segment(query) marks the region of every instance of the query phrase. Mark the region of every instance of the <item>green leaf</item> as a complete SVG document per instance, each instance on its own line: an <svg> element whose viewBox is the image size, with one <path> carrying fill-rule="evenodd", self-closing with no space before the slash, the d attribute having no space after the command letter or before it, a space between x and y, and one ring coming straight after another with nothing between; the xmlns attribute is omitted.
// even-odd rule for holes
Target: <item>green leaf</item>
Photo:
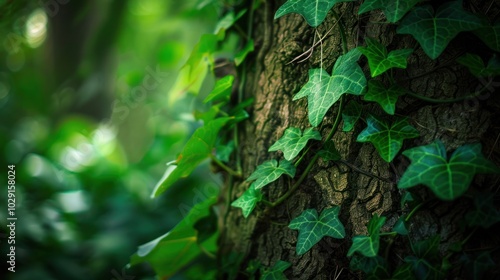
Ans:
<svg viewBox="0 0 500 280"><path fill-rule="evenodd" d="M445 279L445 272L441 270L439 266L428 261L426 259L418 258L414 256L407 256L404 260L410 264L417 279L438 280Z"/></svg>
<svg viewBox="0 0 500 280"><path fill-rule="evenodd" d="M341 239L345 237L345 230L343 225L338 218L340 207L335 205L334 207L323 210L319 219L316 209L308 209L303 211L301 215L292 220L289 225L289 229L295 229L299 231L298 239L296 249L297 255L302 255L308 251L325 236L335 237L333 238Z"/></svg>
<svg viewBox="0 0 500 280"><path fill-rule="evenodd" d="M476 35L490 48L495 51L500 52L500 19L498 22L497 20L495 24L490 24L487 19L483 18L481 22L482 22L481 26L477 29L473 31L475 35Z"/></svg>
<svg viewBox="0 0 500 280"><path fill-rule="evenodd" d="M274 266L268 269L263 269L261 268L262 275L260 279L263 280L285 280L287 279L283 273L283 272L291 266L291 263L284 261L278 260L280 261L276 262Z"/></svg>
<svg viewBox="0 0 500 280"><path fill-rule="evenodd" d="M363 255L367 257L373 257L377 256L379 248L380 242L380 230L385 222L386 217L380 217L376 213L371 219L368 225L368 232L369 236L357 236L353 237L353 243L346 256L352 256L356 251Z"/></svg>
<svg viewBox="0 0 500 280"><path fill-rule="evenodd" d="M214 88L211 92L205 99L203 102L205 103L217 101L229 101L231 93L234 80L234 76L230 75L227 75L217 81Z"/></svg>
<svg viewBox="0 0 500 280"><path fill-rule="evenodd" d="M250 39L241 51L237 53L234 59L236 67L237 66L238 66L243 62L247 55L253 51L254 51L254 44L253 40Z"/></svg>
<svg viewBox="0 0 500 280"><path fill-rule="evenodd" d="M197 232L197 242L200 244L206 241L207 240L217 232L218 228L218 217L213 208L214 207L210 207L209 210L209 215L201 218L197 221L194 223L193 227Z"/></svg>
<svg viewBox="0 0 500 280"><path fill-rule="evenodd" d="M176 161L177 165L169 165L163 177L155 187L153 193L153 197L156 197L165 191L175 183L180 178L189 176L194 169L203 161L210 157L211 153L216 141L216 137L219 131L231 118L220 118L209 122L196 130L186 144L183 150Z"/></svg>
<svg viewBox="0 0 500 280"><path fill-rule="evenodd" d="M437 140L431 144L417 147L404 151L403 154L411 160L411 163L401 178L398 184L398 188L403 189L422 184L430 188L439 199L450 201L462 195L468 188L475 174L482 173L498 173L500 170L491 162L481 154L481 144L470 144L462 146L455 150L450 159L447 159L446 150L442 142Z"/></svg>
<svg viewBox="0 0 500 280"><path fill-rule="evenodd" d="M366 79L361 68L357 63L357 61L361 55L357 47L346 54L339 57L335 63L331 77L324 69L311 69L309 72L309 80L296 95L292 100L296 100L308 96L308 109L309 121L314 127L318 126L329 109L343 94L348 93L356 95L361 95L366 87Z"/></svg>
<svg viewBox="0 0 500 280"><path fill-rule="evenodd" d="M393 227L393 231L394 231L401 235L407 235L409 234L406 223L406 215L402 215L397 221Z"/></svg>
<svg viewBox="0 0 500 280"><path fill-rule="evenodd" d="M325 143L320 151L318 151L319 156L323 158L323 160L328 161L336 161L341 159L340 153L338 151L335 146L335 144L333 140L331 140Z"/></svg>
<svg viewBox="0 0 500 280"><path fill-rule="evenodd" d="M235 22L245 14L247 10L243 8L239 13L235 15L233 11L228 12L225 16L221 18L217 24L214 32L219 38L221 41L225 36L225 31L235 24Z"/></svg>
<svg viewBox="0 0 500 280"><path fill-rule="evenodd" d="M406 263L398 267L397 268L393 274L391 280L411 280L416 279L414 274L412 270L413 270L411 264Z"/></svg>
<svg viewBox="0 0 500 280"><path fill-rule="evenodd" d="M370 38L365 39L367 46L365 47L359 47L360 52L367 57L370 69L371 75L373 77L377 76L383 73L392 68L401 68L405 69L407 66L407 59L409 55L413 52L413 49L401 49L392 51L388 54L386 47L377 41Z"/></svg>
<svg viewBox="0 0 500 280"><path fill-rule="evenodd" d="M364 97L364 100L369 101L375 101L383 108L385 112L393 116L395 112L395 105L398 99L398 97L405 94L405 90L396 84L392 84L389 88L386 88L382 82L374 80L370 80L368 83L368 90Z"/></svg>
<svg viewBox="0 0 500 280"><path fill-rule="evenodd" d="M440 235L436 235L428 239L417 242L412 244L412 250L416 256L409 256L405 258L406 262L411 264L414 273L417 277L417 279L444 279L445 272L442 266L442 262L439 254Z"/></svg>
<svg viewBox="0 0 500 280"><path fill-rule="evenodd" d="M462 0L457 0L446 3L439 7L435 13L432 5L420 6L415 8L404 17L397 30L397 34L411 34L420 44L425 52L430 58L435 59L443 52L450 41L460 32L473 30L481 26L479 18L472 14L462 9Z"/></svg>
<svg viewBox="0 0 500 280"><path fill-rule="evenodd" d="M369 276L367 279L386 279L390 277L388 270L388 266L387 261L383 257L379 256L372 257L368 257L361 255L355 254L351 259L349 268L353 270L358 270L362 271Z"/></svg>
<svg viewBox="0 0 500 280"><path fill-rule="evenodd" d="M467 213L465 217L465 221L467 222L468 226L472 227L479 226L487 229L496 223L500 221L500 211L496 209L496 208L493 202L493 194L489 193L479 193L475 195L474 200L475 209Z"/></svg>
<svg viewBox="0 0 500 280"><path fill-rule="evenodd" d="M225 145L218 145L214 148L216 148L216 157L223 162L224 162L228 163L229 161L230 156L234 150L235 149L235 145L233 140L231 140Z"/></svg>
<svg viewBox="0 0 500 280"><path fill-rule="evenodd" d="M295 175L296 169L294 165L290 162L286 160L280 160L278 166L278 161L273 159L265 162L259 165L253 173L248 177L246 181L250 181L255 180L252 184L257 190L261 189L268 184L274 181L284 174L288 175L293 178Z"/></svg>
<svg viewBox="0 0 500 280"><path fill-rule="evenodd" d="M358 14L362 14L376 9L382 9L388 21L394 23L400 20L414 5L421 0L365 0L363 4L359 8Z"/></svg>
<svg viewBox="0 0 500 280"><path fill-rule="evenodd" d="M303 133L299 128L292 127L288 127L285 131L283 136L270 147L268 151L275 151L279 150L283 151L284 156L286 160L291 160L295 158L306 145L310 139L321 140L321 137L320 133L312 128L306 128Z"/></svg>
<svg viewBox="0 0 500 280"><path fill-rule="evenodd" d="M160 237L139 247L136 253L131 257L130 264L133 265L144 262L148 262L159 277L167 278L175 273L190 262L196 257L202 253L201 249L197 244L198 231L194 227L195 223L202 218L209 215L211 206L217 202L217 197L214 196L194 206L189 212L183 220L167 233ZM201 246L210 251L215 251L216 248L217 234L213 234L212 236L201 243Z"/></svg>
<svg viewBox="0 0 500 280"><path fill-rule="evenodd" d="M406 139L414 138L419 136L419 132L412 126L408 122L406 118L397 118L393 124L389 124L370 114L367 119L367 127L358 135L357 140L359 142L371 142L375 147L382 158L387 162L391 162L402 147L402 143Z"/></svg>
<svg viewBox="0 0 500 280"><path fill-rule="evenodd" d="M255 208L256 204L262 200L263 196L260 190L255 189L255 186L252 184L239 198L232 202L231 206L241 208L244 217L247 218L253 210Z"/></svg>
<svg viewBox="0 0 500 280"><path fill-rule="evenodd" d="M440 237L439 235L435 235L427 239L419 241L415 243L412 243L412 250L415 255L420 258L424 258L432 261L440 259L439 258L439 251Z"/></svg>
<svg viewBox="0 0 500 280"><path fill-rule="evenodd" d="M355 100L351 100L342 111L343 127L343 131L346 132L351 131L358 120L360 118L362 110L362 106L357 102Z"/></svg>
<svg viewBox="0 0 500 280"><path fill-rule="evenodd" d="M480 253L472 258L468 255L462 256L460 260L464 263L465 270L469 279L479 280L481 279L485 279L484 276L485 273L492 268L497 267L491 256L489 251L485 251Z"/></svg>
<svg viewBox="0 0 500 280"><path fill-rule="evenodd" d="M500 75L500 60L494 55L489 61L487 66L485 66L483 61L481 57L475 54L468 53L458 58L457 62L467 67L472 74L477 77L482 77L495 76Z"/></svg>
<svg viewBox="0 0 500 280"><path fill-rule="evenodd" d="M292 13L297 13L303 16L309 25L313 27L316 27L322 23L330 9L337 3L344 2L350 2L355 0L289 0L281 6L277 11L273 19L277 19L283 16Z"/></svg>

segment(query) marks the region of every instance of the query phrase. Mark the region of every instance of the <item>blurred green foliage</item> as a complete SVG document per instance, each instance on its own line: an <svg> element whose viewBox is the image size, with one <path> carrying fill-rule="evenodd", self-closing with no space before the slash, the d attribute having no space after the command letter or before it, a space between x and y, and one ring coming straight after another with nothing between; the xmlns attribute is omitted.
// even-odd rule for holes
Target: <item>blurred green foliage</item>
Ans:
<svg viewBox="0 0 500 280"><path fill-rule="evenodd" d="M200 193L207 198L217 193L221 181L216 177L206 178L208 164L202 165L187 179L179 183L160 198L151 199L152 190L165 171L167 162L175 159L190 135L200 124L192 115L193 111L204 109L203 98L183 92L172 93L179 69L186 61L202 34L213 32L224 5L233 4L207 0L173 1L150 0L74 1L5 1L0 1L0 33L3 41L0 47L0 144L3 156L0 160L4 170L11 164L16 165L16 272L9 275L13 279L153 279L155 274L148 265L142 264L123 270L138 246L172 229L195 204L193 197ZM181 273L174 279L196 279L213 261L202 255L190 268L189 272ZM209 92L215 79L210 77L199 81L200 92ZM0 194L1 206L8 199L5 187ZM1 209L0 220L6 221L6 209ZM1 223L0 230L7 233L6 223ZM7 243L2 237L2 253Z"/></svg>

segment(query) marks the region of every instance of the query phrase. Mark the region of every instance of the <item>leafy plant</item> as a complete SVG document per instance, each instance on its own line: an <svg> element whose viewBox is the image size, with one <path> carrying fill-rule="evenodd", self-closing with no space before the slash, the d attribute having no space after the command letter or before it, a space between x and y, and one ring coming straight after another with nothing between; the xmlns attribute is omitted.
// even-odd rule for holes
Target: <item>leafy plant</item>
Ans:
<svg viewBox="0 0 500 280"><path fill-rule="evenodd" d="M358 14L362 14L376 9L382 9L388 21L394 23L398 21L414 6L420 1L418 0L365 0L358 10Z"/></svg>
<svg viewBox="0 0 500 280"><path fill-rule="evenodd" d="M321 136L320 133L312 128L308 128L302 132L299 128L289 127L285 131L283 136L276 142L270 147L268 151L273 151L282 150L284 155L285 159L289 161L295 158L306 145L308 141L312 139L317 140L321 140Z"/></svg>
<svg viewBox="0 0 500 280"><path fill-rule="evenodd" d="M256 180L251 184L257 191L272 182L278 179L281 175L285 174L290 176L294 178L296 170L294 165L290 162L286 160L277 161L273 159L265 162L258 166L256 170L248 177L246 181L251 181Z"/></svg>
<svg viewBox="0 0 500 280"><path fill-rule="evenodd" d="M280 261L276 262L274 266L268 269L261 269L262 271L262 275L260 279L265 280L283 280L288 279L284 276L283 272L291 266L291 263L285 261L279 260Z"/></svg>
<svg viewBox="0 0 500 280"><path fill-rule="evenodd" d="M377 41L371 38L366 38L365 41L367 45L366 47L359 47L360 52L367 57L369 63L371 75L373 77L380 75L392 68L403 68L403 69L407 67L407 57L414 51L411 49L405 49L395 50L388 53L386 47Z"/></svg>
<svg viewBox="0 0 500 280"><path fill-rule="evenodd" d="M243 213L243 217L247 218L253 210L258 202L262 201L263 196L260 190L256 189L254 184L253 186L253 183L239 198L232 202L232 206L241 208Z"/></svg>
<svg viewBox="0 0 500 280"><path fill-rule="evenodd" d="M328 12L336 3L353 1L355 0L288 0L278 9L273 19L277 19L283 16L292 13L297 13L303 16L309 25L313 27L316 27L322 23L326 17Z"/></svg>
<svg viewBox="0 0 500 280"><path fill-rule="evenodd" d="M364 100L369 101L375 101L383 108L385 112L391 115L394 115L396 106L395 106L399 96L403 95L406 92L399 85L393 84L386 88L382 82L374 80L370 80L368 83L368 91L364 96Z"/></svg>
<svg viewBox="0 0 500 280"><path fill-rule="evenodd" d="M346 256L352 256L356 252L358 252L364 256L369 257L373 257L377 256L380 244L380 228L384 225L386 217L379 217L378 214L373 215L373 216L368 224L368 236L357 236L353 237L353 243Z"/></svg>

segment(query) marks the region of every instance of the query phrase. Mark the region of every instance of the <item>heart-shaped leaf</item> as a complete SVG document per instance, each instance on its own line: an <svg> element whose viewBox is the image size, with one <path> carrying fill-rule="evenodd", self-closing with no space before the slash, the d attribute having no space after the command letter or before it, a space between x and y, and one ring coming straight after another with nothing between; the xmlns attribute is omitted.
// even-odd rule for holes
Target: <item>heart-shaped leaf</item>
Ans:
<svg viewBox="0 0 500 280"><path fill-rule="evenodd" d="M395 112L395 105L398 99L398 97L405 94L405 90L396 84L392 84L389 88L386 88L382 82L374 80L370 80L368 83L368 91L364 96L364 100L369 101L375 101L383 108L385 112L393 116Z"/></svg>
<svg viewBox="0 0 500 280"><path fill-rule="evenodd" d="M295 229L299 231L298 239L296 249L297 255L302 255L308 251L325 236L335 237L333 238L341 239L345 237L345 230L343 225L338 218L340 207L335 205L334 207L323 210L319 219L316 209L308 209L303 211L301 215L292 220L289 225L289 229Z"/></svg>
<svg viewBox="0 0 500 280"><path fill-rule="evenodd" d="M322 23L330 9L337 3L355 1L353 0L288 0L278 9L273 19L277 19L283 16L292 13L297 13L303 16L309 25L313 27L316 27Z"/></svg>
<svg viewBox="0 0 500 280"><path fill-rule="evenodd" d="M403 154L411 160L411 164L401 178L398 184L398 188L402 189L411 187L422 184L430 188L439 199L446 200L452 200L462 195L468 188L475 174L482 173L498 173L499 169L481 154L481 144L470 144L462 146L456 149L449 160L447 159L446 150L442 142L437 140L431 144L417 147L404 151Z"/></svg>
<svg viewBox="0 0 500 280"><path fill-rule="evenodd" d="M399 151L401 149L404 139L414 138L419 136L419 132L412 126L408 122L406 118L397 118L391 125L370 114L367 119L367 127L358 135L357 140L359 142L371 142L375 147L383 159L387 162L391 162Z"/></svg>
<svg viewBox="0 0 500 280"><path fill-rule="evenodd" d="M483 18L481 22L482 22L481 26L477 29L473 31L475 35L476 35L490 48L495 51L500 52L500 20L498 21L494 24L490 24L487 20Z"/></svg>
<svg viewBox="0 0 500 280"><path fill-rule="evenodd" d="M200 163L210 157L211 153L216 141L216 137L220 129L232 118L228 117L229 118L220 118L211 121L196 130L186 144L183 150L176 161L177 165L170 165L167 170L164 176L156 186L153 192L153 196L156 197L168 189L174 183L179 179L183 177L187 177Z"/></svg>
<svg viewBox="0 0 500 280"><path fill-rule="evenodd" d="M411 34L420 44L425 52L430 58L435 59L443 52L450 41L460 32L473 30L479 28L481 25L479 18L463 9L461 0L457 0L446 3L439 7L435 13L432 5L421 6L417 7L411 11L404 17L397 30L397 34Z"/></svg>
<svg viewBox="0 0 500 280"><path fill-rule="evenodd" d="M290 162L286 160L281 160L278 166L278 161L273 159L265 162L259 165L253 173L248 177L246 181L251 181L256 180L251 184L256 190L260 189L279 178L281 175L286 174L293 178L295 175L296 169L294 165Z"/></svg>
<svg viewBox="0 0 500 280"><path fill-rule="evenodd" d="M234 80L234 76L230 75L227 75L217 81L214 88L211 92L205 99L203 102L206 103L212 101L228 101L230 97L231 92Z"/></svg>
<svg viewBox="0 0 500 280"><path fill-rule="evenodd" d="M394 23L401 19L414 5L421 0L365 0L359 9L358 14L360 14L377 9L382 9L388 21Z"/></svg>
<svg viewBox="0 0 500 280"><path fill-rule="evenodd" d="M455 60L459 63L467 67L472 74L477 77L484 77L500 75L500 60L494 55L489 61L487 66L485 66L483 61L481 57L475 54L468 53Z"/></svg>
<svg viewBox="0 0 500 280"><path fill-rule="evenodd" d="M362 112L362 107L359 103L354 100L351 100L342 111L343 127L343 131L346 132L351 131L354 127L354 126L360 117Z"/></svg>
<svg viewBox="0 0 500 280"><path fill-rule="evenodd" d="M394 226L393 227L393 231L396 232L401 235L408 235L409 232L408 231L406 223L406 215L402 215L396 222Z"/></svg>
<svg viewBox="0 0 500 280"><path fill-rule="evenodd" d="M413 52L413 49L404 49L394 50L388 53L386 47L377 41L370 38L365 39L367 46L365 47L359 47L360 52L367 57L370 69L371 75L373 77L377 76L383 73L392 68L401 68L405 69L407 66L407 59L409 55Z"/></svg>
<svg viewBox="0 0 500 280"><path fill-rule="evenodd" d="M203 252L197 244L198 240L198 232L195 228L196 222L202 218L210 215L210 207L217 202L217 197L214 196L194 206L179 224L167 233L160 237L139 247L136 253L131 257L130 264L133 265L144 262L148 262L153 268L158 276L162 276L169 277L193 260ZM213 234L211 237L205 236L206 240L201 242L203 248L215 252L218 234Z"/></svg>
<svg viewBox="0 0 500 280"><path fill-rule="evenodd" d="M234 207L238 207L242 209L243 216L246 218L248 217L255 207L257 203L261 201L263 196L260 190L255 189L255 186L252 184L239 198L234 201L230 204Z"/></svg>
<svg viewBox="0 0 500 280"><path fill-rule="evenodd" d="M375 213L368 224L368 232L369 236L357 236L353 237L353 243L346 256L352 256L356 251L363 255L367 257L373 257L377 256L380 244L380 230L385 222L386 217L380 217Z"/></svg>
<svg viewBox="0 0 500 280"><path fill-rule="evenodd" d="M341 159L340 153L338 151L335 146L335 144L332 139L324 144L322 148L318 153L321 158L326 161L336 161Z"/></svg>
<svg viewBox="0 0 500 280"><path fill-rule="evenodd" d="M287 279L283 273L283 272L291 266L291 263L285 261L279 260L280 261L276 262L274 266L268 269L263 269L261 268L262 275L260 279L263 280L285 280Z"/></svg>
<svg viewBox="0 0 500 280"><path fill-rule="evenodd" d="M485 228L489 228L494 224L500 221L500 212L495 206L493 202L493 194L485 193L480 193L475 195L474 201L475 209L466 214L465 219L468 225L472 227L479 226Z"/></svg>
<svg viewBox="0 0 500 280"><path fill-rule="evenodd" d="M366 87L366 79L361 68L357 63L357 61L361 55L357 47L346 54L339 57L335 63L331 78L325 70L321 69L311 69L309 72L309 80L296 95L292 100L296 100L308 96L308 109L309 121L314 127L318 126L329 109L343 94L348 93L356 95L361 95Z"/></svg>
<svg viewBox="0 0 500 280"><path fill-rule="evenodd" d="M283 136L276 142L270 147L268 151L273 151L282 150L284 155L285 159L289 161L296 157L305 146L310 139L321 140L321 136L320 133L312 128L308 128L303 132L298 128L292 127L288 127L285 131Z"/></svg>

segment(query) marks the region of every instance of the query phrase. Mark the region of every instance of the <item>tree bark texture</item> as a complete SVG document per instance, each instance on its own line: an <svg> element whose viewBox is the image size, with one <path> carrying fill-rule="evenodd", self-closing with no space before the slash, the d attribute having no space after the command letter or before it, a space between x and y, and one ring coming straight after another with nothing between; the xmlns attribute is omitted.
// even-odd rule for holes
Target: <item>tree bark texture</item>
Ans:
<svg viewBox="0 0 500 280"><path fill-rule="evenodd" d="M244 271L249 261L255 258L265 266L271 266L280 259L293 264L284 274L290 279L335 279L335 273L343 269L339 279L361 279L361 274L349 270L349 260L346 256L354 236L368 233L366 225L374 213L388 217L383 231L389 231L402 213L400 199L403 192L397 188L397 182L410 162L400 153L391 164L384 162L370 143L357 143L356 137L366 124L360 121L351 132L336 131L333 139L344 160L370 174L389 179L385 181L359 172L342 164L325 163L320 159L301 186L282 204L272 209L259 205L246 220L238 208L225 209L227 216L221 238L221 254L236 252L243 255L240 271ZM316 31L323 36L332 28L321 45L316 46L313 55L303 63L288 63L295 57L308 50L313 44L316 32L300 15L291 14L273 21L274 12L285 2L268 0L255 11L253 28L256 50L248 69L244 92L246 98L253 96L255 100L250 111L250 118L239 127L239 143L244 178L248 177L265 160L282 158L281 152L267 152L268 148L281 137L287 127L310 128L307 115L307 99L292 101L293 97L308 80L308 69L320 67L322 52L323 68L331 73L334 62L342 53L342 40L331 11ZM485 86L454 60L466 52L481 53L482 44L472 33L462 33L453 40L443 54L436 60L429 59L412 36L396 34L396 25L388 24L380 10L358 16L359 2L336 4L334 9L340 17L346 31L348 50L364 44L364 37L374 38L388 46L388 50L407 48L414 48L406 70L398 69L394 71L395 78L401 85L417 94L438 99L447 99L468 95ZM420 133L421 137L405 141L402 150L431 143L434 139L441 139L450 152L463 144L478 142L483 143L483 153L500 166L500 150L498 142L500 127L495 120L499 118L500 97L494 83L479 98L454 103L434 104L407 96L399 97L395 115L407 116L412 124ZM460 222L470 205L470 200L458 199L451 203L437 201L415 215L410 226L411 238L417 241L439 233L442 241L440 249L444 250L453 242L464 238L460 232ZM297 231L288 228L288 223L305 209L314 208L320 212L335 205L341 206L340 219L346 228L346 239L324 238L301 257L296 254ZM282 196L300 175L318 147L313 145L307 158L298 166L296 178L290 181L284 176L263 189L268 200L273 201ZM492 16L499 13L499 4L488 1L464 1L465 9ZM396 238L387 260L396 267L411 249L404 240ZM495 190L498 186L498 176L476 176L472 187L481 190ZM324 139L330 131L338 109L338 102L329 111L319 128ZM479 230L470 241L479 247L489 242L498 242L494 234ZM247 183L237 181L229 195L232 202L248 188ZM385 114L377 103L366 103L368 112L380 115ZM430 191L423 186L414 188L425 200L433 197ZM369 72L366 58L362 56L359 63L369 78ZM346 101L361 98L346 94ZM461 271L451 271L458 276Z"/></svg>

